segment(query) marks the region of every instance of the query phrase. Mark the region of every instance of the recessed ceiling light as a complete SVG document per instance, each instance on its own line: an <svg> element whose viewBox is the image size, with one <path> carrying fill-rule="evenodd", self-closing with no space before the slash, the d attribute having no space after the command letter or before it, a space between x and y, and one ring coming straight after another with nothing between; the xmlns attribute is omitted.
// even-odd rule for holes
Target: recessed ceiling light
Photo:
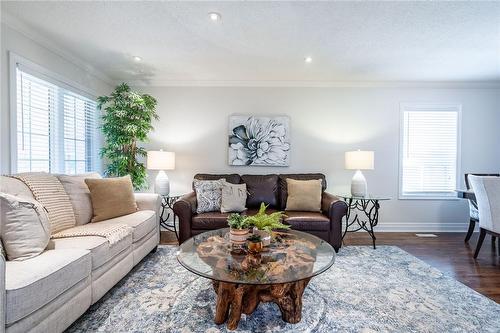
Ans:
<svg viewBox="0 0 500 333"><path fill-rule="evenodd" d="M211 12L207 15L209 15L210 20L216 22L216 21L220 21L221 19L221 15L219 13L215 12Z"/></svg>
<svg viewBox="0 0 500 333"><path fill-rule="evenodd" d="M142 61L142 58L138 56L134 56L132 57L134 61L138 62Z"/></svg>
<svg viewBox="0 0 500 333"><path fill-rule="evenodd" d="M304 58L304 61L307 63L312 63L313 60L312 57L308 56Z"/></svg>

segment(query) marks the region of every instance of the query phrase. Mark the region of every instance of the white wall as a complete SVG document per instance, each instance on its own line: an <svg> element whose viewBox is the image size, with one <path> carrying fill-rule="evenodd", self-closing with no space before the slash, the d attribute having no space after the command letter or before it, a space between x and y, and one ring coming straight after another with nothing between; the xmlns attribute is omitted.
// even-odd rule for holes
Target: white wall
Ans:
<svg viewBox="0 0 500 333"><path fill-rule="evenodd" d="M1 27L1 50L0 59L1 64L0 79L1 92L0 119L0 172L7 175L10 171L10 136L9 83L9 51L15 52L18 55L66 79L67 83L85 87L87 91L94 95L106 94L109 93L112 87L95 76L85 69L55 52L43 46L36 41L19 32L2 22Z"/></svg>
<svg viewBox="0 0 500 333"><path fill-rule="evenodd" d="M151 94L158 99L159 121L147 147L154 149L162 148L176 152L177 161L176 170L169 172L173 191L188 191L194 174L198 172L221 173L225 172L244 173L260 173L321 172L326 173L330 192L348 192L352 172L344 169L344 152L349 150L364 149L375 151L375 170L365 172L370 192L391 196L392 201L382 203L379 230L438 231L466 230L468 209L466 202L459 200L448 201L430 200L398 200L399 102L412 102L460 103L463 107L462 120L462 151L461 172L500 172L500 89L346 88L275 88L215 87L211 88L195 87L141 87L140 90ZM230 114L287 115L291 117L291 166L286 168L254 167L230 167L227 162L227 150L228 118Z"/></svg>

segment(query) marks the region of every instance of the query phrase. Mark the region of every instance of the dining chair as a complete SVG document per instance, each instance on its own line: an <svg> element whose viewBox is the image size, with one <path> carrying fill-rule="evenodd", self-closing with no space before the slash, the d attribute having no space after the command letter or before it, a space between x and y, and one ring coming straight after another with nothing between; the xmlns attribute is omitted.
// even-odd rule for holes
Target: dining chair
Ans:
<svg viewBox="0 0 500 333"><path fill-rule="evenodd" d="M464 241L467 242L469 241L474 231L476 223L479 221L479 215L478 211L477 202L474 200L469 199L469 214L470 218L469 223L469 227ZM466 190L470 190L471 188L469 180L469 176L489 176L500 177L500 174L496 173L497 174L489 173L491 174L469 173L465 173L465 180ZM492 236L492 242L495 242L495 238L496 237Z"/></svg>
<svg viewBox="0 0 500 333"><path fill-rule="evenodd" d="M477 258L485 237L487 233L496 237L500 237L500 177L484 176L470 176L469 178L471 185L476 197L479 214L479 219L480 233L474 256L474 258Z"/></svg>

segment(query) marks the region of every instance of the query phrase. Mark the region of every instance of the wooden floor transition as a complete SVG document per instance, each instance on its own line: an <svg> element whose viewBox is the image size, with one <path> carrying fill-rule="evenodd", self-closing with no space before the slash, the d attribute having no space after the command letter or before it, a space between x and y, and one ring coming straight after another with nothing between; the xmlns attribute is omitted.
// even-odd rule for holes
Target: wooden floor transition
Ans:
<svg viewBox="0 0 500 333"><path fill-rule="evenodd" d="M472 258L479 233L474 234L468 244L464 243L465 233L436 233L437 238L419 238L413 233L376 233L377 245L394 245L399 247L443 272L482 294L500 303L500 257L498 253L498 247L493 247L490 236L487 236L477 259ZM371 245L371 240L366 233L349 233L344 241L344 245ZM161 231L161 244L176 244L175 234L165 231Z"/></svg>

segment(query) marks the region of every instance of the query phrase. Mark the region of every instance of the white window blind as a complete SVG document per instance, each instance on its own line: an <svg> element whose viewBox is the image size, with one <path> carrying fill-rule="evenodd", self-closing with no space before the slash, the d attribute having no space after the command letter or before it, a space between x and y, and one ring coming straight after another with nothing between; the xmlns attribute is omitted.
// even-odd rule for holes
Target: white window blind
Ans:
<svg viewBox="0 0 500 333"><path fill-rule="evenodd" d="M458 162L460 105L402 105L402 122L400 151L401 155L400 167L400 197L405 198L417 197L430 198L450 197L455 195L454 191L457 187L457 176Z"/></svg>
<svg viewBox="0 0 500 333"><path fill-rule="evenodd" d="M98 148L99 143L97 127L98 123L98 115L95 101L68 89L64 85L51 82L26 71L16 66L16 93L17 105L16 109L17 155L17 172L44 171L54 173L62 173L73 174L99 170Z"/></svg>

